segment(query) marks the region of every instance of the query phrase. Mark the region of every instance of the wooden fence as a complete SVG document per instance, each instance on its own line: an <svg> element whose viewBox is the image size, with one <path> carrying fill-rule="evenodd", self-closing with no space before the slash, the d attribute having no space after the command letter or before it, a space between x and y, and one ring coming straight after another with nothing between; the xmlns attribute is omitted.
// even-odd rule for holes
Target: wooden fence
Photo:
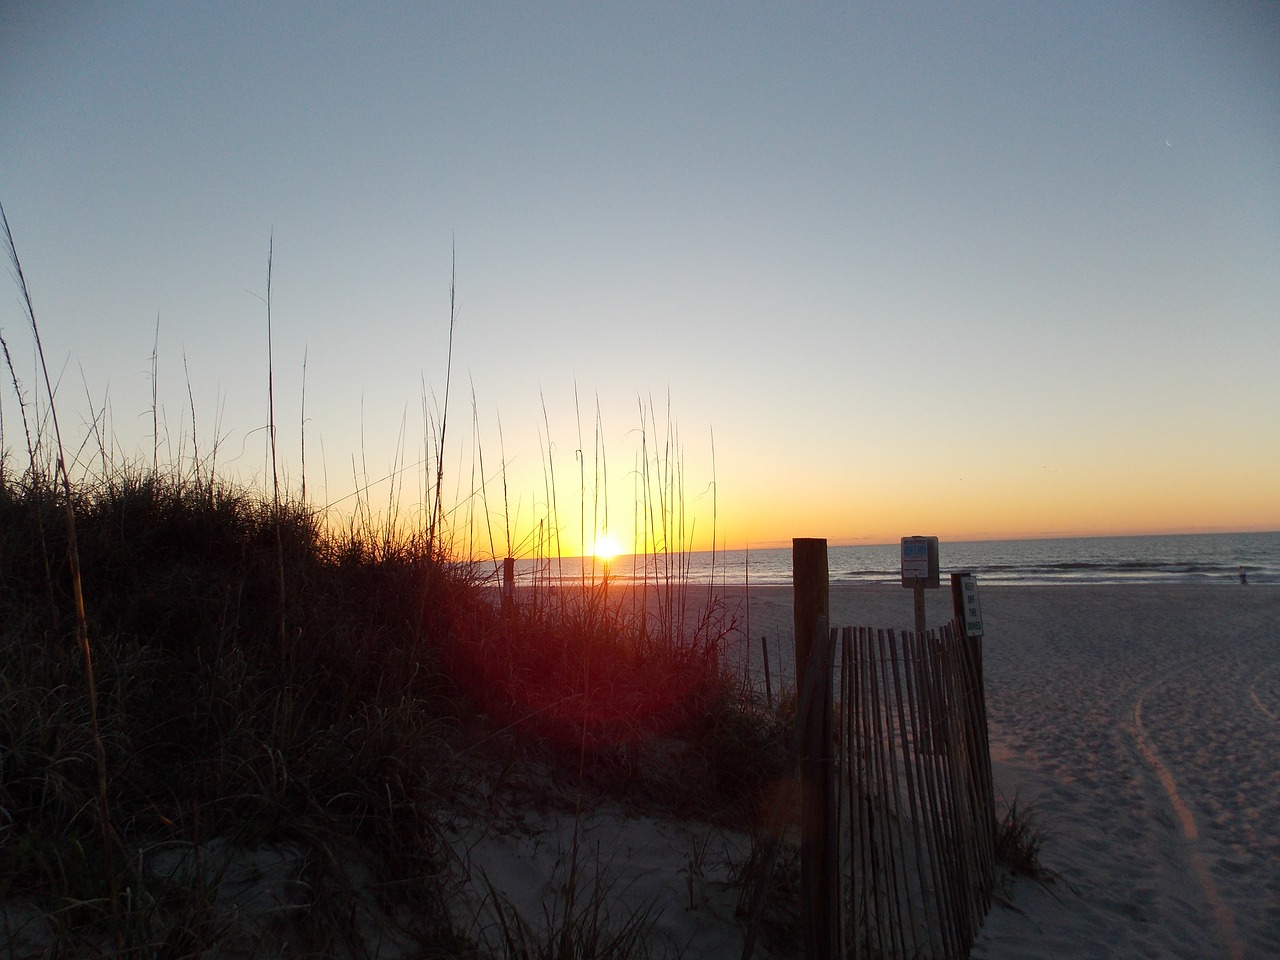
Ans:
<svg viewBox="0 0 1280 960"><path fill-rule="evenodd" d="M802 791L802 877L806 956L813 960L852 958L948 960L967 957L990 903L994 879L994 806L979 638L966 638L956 621L925 633L849 627L827 629L825 616L821 618L798 695L797 724L792 748L800 763ZM780 809L763 868L742 957L751 958L783 827Z"/></svg>
<svg viewBox="0 0 1280 960"><path fill-rule="evenodd" d="M835 937L842 957L907 958L966 958L990 903L994 877L993 842L995 819L979 640L967 638L955 622L924 634L849 627L832 632L831 642L837 645L835 728L835 815L837 819L837 873L839 890Z"/></svg>

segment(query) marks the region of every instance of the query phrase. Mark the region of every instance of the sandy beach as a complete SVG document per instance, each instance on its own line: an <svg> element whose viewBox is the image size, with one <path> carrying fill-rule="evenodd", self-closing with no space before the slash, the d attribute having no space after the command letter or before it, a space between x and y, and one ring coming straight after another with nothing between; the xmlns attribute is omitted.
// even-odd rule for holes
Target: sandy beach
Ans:
<svg viewBox="0 0 1280 960"><path fill-rule="evenodd" d="M1256 957L1280 955L1280 591L1269 587L1167 585L1160 586L983 587L985 675L997 790L1037 809L1048 832L1043 859L1064 881L1047 890L1022 881L1010 906L995 906L972 955L982 958L1157 957ZM834 587L830 592L833 624L910 626L910 593L900 588ZM750 591L751 633L791 640L790 590L769 588ZM950 593L944 589L928 593L930 624L949 616Z"/></svg>
<svg viewBox="0 0 1280 960"><path fill-rule="evenodd" d="M1034 809L1046 833L1040 859L1060 879L1050 884L1005 878L971 953L976 960L1096 960L1099 956L1231 960L1280 956L1280 587L1180 584L1155 586L1023 586L982 588L987 704L997 793ZM707 960L740 956L744 935L738 875L751 856L751 838L737 831L639 813L619 803L575 806L515 790L501 772L442 814L440 829L454 851L450 900L459 927L484 944L501 944L501 923L491 907L498 897L537 928L561 909L576 848L579 897L606 904L612 924L635 920L647 933L651 956ZM790 681L793 637L791 589L786 587L722 588L725 614L742 630L741 666L762 679L760 637L768 637L775 692ZM226 870L225 909L240 918L271 917L297 896L302 850L268 848L238 855ZM904 628L912 618L911 594L900 588L838 586L830 594L832 624ZM803 955L794 929L764 932L754 956L788 960ZM371 956L412 956L411 946L370 925ZM24 927L37 956L42 924L19 904L6 906L9 926ZM949 590L928 593L929 622L937 625L950 617Z"/></svg>
<svg viewBox="0 0 1280 960"><path fill-rule="evenodd" d="M1280 955L1280 592L1271 588L1175 587L1016 588L983 596L990 631L986 662L989 713L999 789L1036 803L1051 834L1044 858L1077 890L1020 890L1017 902L1026 915L1003 909L992 911L975 957L1263 957Z"/></svg>
<svg viewBox="0 0 1280 960"><path fill-rule="evenodd" d="M1120 957L1246 958L1280 955L1280 589L1179 584L1167 586L984 587L985 669L997 791L1035 809L1047 832L1042 861L1062 878L1048 887L1021 879L1008 888L990 913L971 955L984 960ZM691 957L735 956L741 935L733 918L732 867L743 857L743 838L719 832L704 838L691 829L605 810L585 821L579 837L628 909L648 909L664 942ZM459 829L459 857L535 918L565 862L572 820L540 813L502 832L477 821ZM793 636L790 588L725 588L721 595L750 641L752 673L761 675L759 637L769 637L775 685L790 674L789 651ZM894 587L832 587L831 618L834 625L910 626L911 593ZM949 590L928 593L930 624L950 617ZM756 955L796 955L776 945Z"/></svg>

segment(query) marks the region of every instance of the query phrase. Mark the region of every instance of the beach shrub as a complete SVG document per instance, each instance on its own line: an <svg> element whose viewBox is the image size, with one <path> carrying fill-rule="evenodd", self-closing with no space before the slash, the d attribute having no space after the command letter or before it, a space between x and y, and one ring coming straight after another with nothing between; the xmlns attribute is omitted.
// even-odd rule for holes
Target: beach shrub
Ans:
<svg viewBox="0 0 1280 960"><path fill-rule="evenodd" d="M576 850L567 867L567 876L553 884L555 895L543 908L543 917L535 919L527 918L486 879L488 890L487 907L495 920L483 938L494 955L512 960L645 960L655 954L653 936L654 918L647 908L620 908L604 868L597 862L587 885L582 874L587 864L579 863Z"/></svg>
<svg viewBox="0 0 1280 960"><path fill-rule="evenodd" d="M483 711L499 723L560 744L599 753L683 730L705 710L717 689L721 635L710 629L694 629L673 639L669 628L645 606L633 604L626 587L610 596L606 587L563 587L551 604L543 597L513 602L483 618L483 629L447 633L449 671Z"/></svg>
<svg viewBox="0 0 1280 960"><path fill-rule="evenodd" d="M997 863L1001 864L1014 876L1025 876L1042 883L1051 882L1057 878L1057 874L1045 867L1040 857L1046 838L1046 831L1034 804L1021 805L1016 794L1011 801L1001 796L1005 811L997 819L994 837L994 852Z"/></svg>

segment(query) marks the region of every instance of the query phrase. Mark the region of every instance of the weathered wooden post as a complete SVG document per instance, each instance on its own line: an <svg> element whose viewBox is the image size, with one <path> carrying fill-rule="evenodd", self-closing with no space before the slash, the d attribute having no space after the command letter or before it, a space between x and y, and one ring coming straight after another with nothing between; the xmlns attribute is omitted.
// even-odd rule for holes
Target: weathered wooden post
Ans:
<svg viewBox="0 0 1280 960"><path fill-rule="evenodd" d="M503 580L501 597L503 614L510 614L514 601L514 558L508 557L503 559Z"/></svg>
<svg viewBox="0 0 1280 960"><path fill-rule="evenodd" d="M793 543L793 609L795 633L796 690L803 686L804 672L809 661L814 631L820 617L829 617L829 592L827 542L825 538L794 538Z"/></svg>
<svg viewBox="0 0 1280 960"><path fill-rule="evenodd" d="M983 914L989 908L994 876L994 841L995 819L994 786L992 777L982 649L984 626L976 576L970 570L952 574L953 609L968 647L966 665L968 672L966 679L970 689L969 714L972 731L971 750L974 762L975 806L978 812L977 823L982 843L981 847Z"/></svg>
<svg viewBox="0 0 1280 960"><path fill-rule="evenodd" d="M812 653L820 631L829 629L829 591L827 541L822 538L794 538L793 543L793 609L795 628L796 689L801 691L806 685L806 672L811 669L826 671L808 682L818 684L805 723L800 756L802 821L801 866L804 903L805 954L808 960L834 960L837 952L836 929L838 884L835 845L835 810L832 734L833 690L830 656L814 661ZM829 644L821 643L818 647L829 649Z"/></svg>
<svg viewBox="0 0 1280 960"><path fill-rule="evenodd" d="M766 698L766 704L771 711L773 705L771 675L771 671L767 635L762 635L761 640L764 674Z"/></svg>

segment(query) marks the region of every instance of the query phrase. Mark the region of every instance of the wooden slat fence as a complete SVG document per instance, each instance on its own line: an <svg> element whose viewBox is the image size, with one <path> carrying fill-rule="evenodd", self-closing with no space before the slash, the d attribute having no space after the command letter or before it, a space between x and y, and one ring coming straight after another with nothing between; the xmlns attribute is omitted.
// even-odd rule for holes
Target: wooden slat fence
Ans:
<svg viewBox="0 0 1280 960"><path fill-rule="evenodd" d="M924 634L867 628L842 628L831 639L838 644L836 720L836 809L839 820L839 878L838 940L842 956L860 958L966 958L990 903L994 876L993 839L995 820L979 640L967 639L955 622Z"/></svg>

